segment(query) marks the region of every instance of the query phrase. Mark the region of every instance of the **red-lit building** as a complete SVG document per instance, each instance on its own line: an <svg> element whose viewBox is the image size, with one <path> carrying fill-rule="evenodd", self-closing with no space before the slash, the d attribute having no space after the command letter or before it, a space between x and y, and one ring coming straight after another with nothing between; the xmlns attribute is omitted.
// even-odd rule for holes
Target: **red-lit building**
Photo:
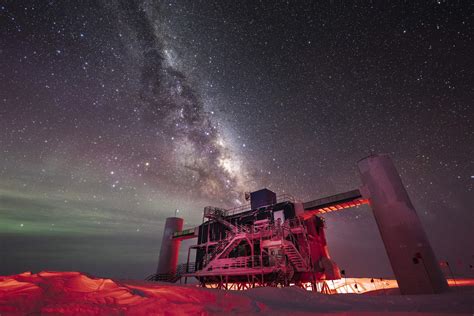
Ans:
<svg viewBox="0 0 474 316"><path fill-rule="evenodd" d="M277 197L275 193L267 189L250 193L251 206L228 210L215 207L205 207L203 215L203 223L194 229L175 232L171 237L176 248L179 246L179 240L197 237L197 243L189 248L187 262L177 266L176 270L165 267L150 279L174 282L180 278L195 278L204 286L221 287L226 288L233 286L238 288L252 286L285 286L291 284L313 283L323 280L340 279L339 269L329 256L324 230L324 220L317 215L303 216L305 211L302 203L287 195Z"/></svg>
<svg viewBox="0 0 474 316"><path fill-rule="evenodd" d="M332 280L340 278L340 272L336 264L330 259L325 236L323 214L369 203L372 210L400 289L402 294L422 294L439 293L447 290L448 285L439 267L434 253L400 177L392 161L387 154L368 156L358 162L362 185L359 189L303 203L289 196L278 196L267 188L249 194L250 205L228 210L216 207L205 207L203 214L203 223L196 228L183 230L183 218L167 218L164 230L157 273L149 277L149 280L166 281L195 278L205 287L232 288L239 289L256 286L280 286L310 284L314 285L321 280ZM178 265L179 246L182 239L197 238L197 243L189 248L186 262Z"/></svg>

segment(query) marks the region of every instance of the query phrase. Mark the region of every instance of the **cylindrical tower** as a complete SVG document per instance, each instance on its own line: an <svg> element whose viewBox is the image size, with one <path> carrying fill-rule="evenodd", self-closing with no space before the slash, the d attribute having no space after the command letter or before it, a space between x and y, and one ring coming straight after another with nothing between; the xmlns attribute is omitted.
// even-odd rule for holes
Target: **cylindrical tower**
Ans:
<svg viewBox="0 0 474 316"><path fill-rule="evenodd" d="M179 251L181 241L178 239L173 239L172 237L174 232L182 231L184 221L182 218L174 217L170 217L166 219L163 235L161 246L159 259L158 263L157 274L175 274L177 267Z"/></svg>
<svg viewBox="0 0 474 316"><path fill-rule="evenodd" d="M443 292L448 288L446 280L441 271L433 251L414 208L397 171L390 157L386 154L369 156L358 163L363 185L360 192L368 199L373 212L392 267L402 294L426 294Z"/></svg>

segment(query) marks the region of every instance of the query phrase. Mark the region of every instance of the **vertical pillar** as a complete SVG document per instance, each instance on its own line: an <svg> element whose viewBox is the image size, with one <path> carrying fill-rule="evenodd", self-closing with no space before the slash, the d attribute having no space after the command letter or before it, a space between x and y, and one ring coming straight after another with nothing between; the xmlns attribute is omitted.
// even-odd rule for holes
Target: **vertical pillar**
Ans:
<svg viewBox="0 0 474 316"><path fill-rule="evenodd" d="M402 294L426 294L444 292L448 287L446 280L442 273L436 258L419 219L397 171L390 157L386 154L370 156L359 161L358 165L361 175L363 186L361 190L363 197L368 198L392 267Z"/></svg>
<svg viewBox="0 0 474 316"><path fill-rule="evenodd" d="M176 217L170 217L166 219L163 235L158 265L157 274L172 274L176 273L180 245L181 241L178 239L172 239L172 234L178 231L182 231L184 219Z"/></svg>

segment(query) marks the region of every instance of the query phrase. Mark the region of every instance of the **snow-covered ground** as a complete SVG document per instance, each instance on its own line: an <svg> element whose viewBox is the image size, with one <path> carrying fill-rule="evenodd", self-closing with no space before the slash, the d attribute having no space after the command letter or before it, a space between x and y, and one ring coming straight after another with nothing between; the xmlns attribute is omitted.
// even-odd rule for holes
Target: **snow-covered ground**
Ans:
<svg viewBox="0 0 474 316"><path fill-rule="evenodd" d="M118 281L87 276L78 272L42 272L37 274L25 273L19 275L0 277L0 316L34 314L55 315L60 314L77 315L240 315L378 315L383 313L391 315L474 315L474 280L457 280L457 287L452 287L450 292L440 295L403 296L396 294L393 281L387 280L382 289L377 288L377 283L369 279L348 279L345 283L358 282L358 289L368 290L373 287L376 291L357 294L326 295L307 291L297 287L283 288L258 288L245 291L224 291L199 288L194 285L176 285L136 281Z"/></svg>

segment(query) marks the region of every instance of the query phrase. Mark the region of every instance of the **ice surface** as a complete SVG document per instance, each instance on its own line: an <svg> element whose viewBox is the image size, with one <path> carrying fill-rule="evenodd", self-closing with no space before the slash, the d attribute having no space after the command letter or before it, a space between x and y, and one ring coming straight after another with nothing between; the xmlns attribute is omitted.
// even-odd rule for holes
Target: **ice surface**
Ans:
<svg viewBox="0 0 474 316"><path fill-rule="evenodd" d="M473 280L459 281L465 286L451 289L451 292L441 295L402 296L398 295L389 295L385 292L378 292L379 295L355 294L328 295L309 292L297 287L283 288L258 288L245 291L228 291L205 289L190 285L184 286L162 283L155 283L140 281L118 281L110 279L92 277L78 272L41 272L33 275L29 272L17 275L0 277L0 316L33 314L54 315L60 314L71 315L254 315L376 315L384 313L391 315L472 315L474 298Z"/></svg>

